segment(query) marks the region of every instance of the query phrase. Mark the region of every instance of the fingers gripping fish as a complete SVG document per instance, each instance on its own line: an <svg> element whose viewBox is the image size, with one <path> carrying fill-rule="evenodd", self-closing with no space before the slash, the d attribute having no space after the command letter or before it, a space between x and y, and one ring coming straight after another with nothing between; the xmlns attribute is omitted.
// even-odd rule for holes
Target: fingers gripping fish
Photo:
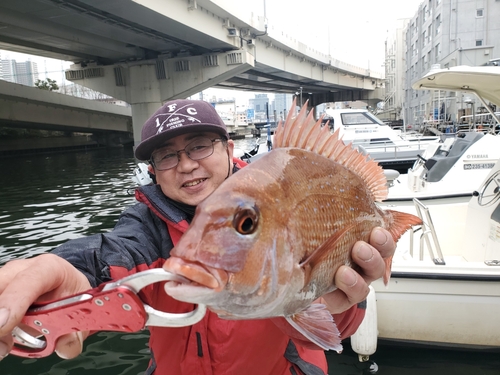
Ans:
<svg viewBox="0 0 500 375"><path fill-rule="evenodd" d="M339 139L338 132L331 134L328 126L321 126L321 120L315 122L312 113L307 114L306 104L295 118L289 114L283 126L279 125L275 135L273 150L227 179L218 189L198 206L191 225L171 253L164 266L166 270L180 275L192 281L190 284L169 282L165 287L168 294L182 301L205 304L224 319L250 319L284 317L300 332L312 342L325 349L341 350L340 336L330 313L323 304L314 303L318 298L336 288L333 281L335 273L342 264L352 266L350 251L356 240L368 241L372 228L379 226L389 230L396 242L411 225L421 224L420 219L410 214L380 209L375 202L387 198L386 180L381 166ZM388 260L384 281L388 283L392 258Z"/></svg>

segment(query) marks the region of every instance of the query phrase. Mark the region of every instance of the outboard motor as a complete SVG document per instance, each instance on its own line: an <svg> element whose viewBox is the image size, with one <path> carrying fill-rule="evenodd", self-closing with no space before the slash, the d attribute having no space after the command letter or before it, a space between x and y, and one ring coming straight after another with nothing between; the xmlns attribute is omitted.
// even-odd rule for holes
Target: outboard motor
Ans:
<svg viewBox="0 0 500 375"><path fill-rule="evenodd" d="M142 186L150 185L154 183L153 180L150 175L147 164L143 163L139 163L137 167L135 168L133 172L132 181L136 183L137 185Z"/></svg>
<svg viewBox="0 0 500 375"><path fill-rule="evenodd" d="M248 151L244 151L242 155L239 158L244 161L248 163L252 162L251 161L250 159L258 153L259 149L260 146L259 141L260 138L258 138L252 150Z"/></svg>
<svg viewBox="0 0 500 375"><path fill-rule="evenodd" d="M428 159L438 153L441 148L442 143L437 143L435 144L430 144L424 152L423 155L418 154L415 162L413 166L408 170L408 174L407 185L410 190L414 192L420 192L426 190L426 176L427 172L426 163Z"/></svg>

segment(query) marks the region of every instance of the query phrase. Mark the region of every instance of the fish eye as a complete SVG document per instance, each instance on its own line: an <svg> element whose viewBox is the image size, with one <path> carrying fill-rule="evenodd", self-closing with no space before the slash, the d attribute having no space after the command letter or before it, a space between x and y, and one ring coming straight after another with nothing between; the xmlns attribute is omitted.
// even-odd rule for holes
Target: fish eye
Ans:
<svg viewBox="0 0 500 375"><path fill-rule="evenodd" d="M258 213L257 208L253 207L251 208L246 208L238 210L234 216L233 225L237 232L241 234L246 235L254 233L257 228L258 220Z"/></svg>

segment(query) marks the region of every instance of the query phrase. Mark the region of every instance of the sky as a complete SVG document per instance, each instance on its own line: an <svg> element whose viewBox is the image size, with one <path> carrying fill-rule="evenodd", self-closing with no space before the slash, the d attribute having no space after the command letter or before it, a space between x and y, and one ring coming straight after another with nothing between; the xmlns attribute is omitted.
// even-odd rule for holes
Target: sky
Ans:
<svg viewBox="0 0 500 375"><path fill-rule="evenodd" d="M290 35L316 49L328 53L334 58L359 67L379 72L385 71L383 65L386 39L390 33L395 30L397 19L413 17L423 0L351 0L347 1L321 0L247 0L242 4L257 15L266 15L269 27L285 31ZM64 83L64 70L69 68L70 62L63 62L56 60L14 53L0 50L0 57L26 61L28 57L37 62L40 79L51 78L56 80L60 84ZM220 97L227 98L235 97L242 100L254 97L254 93L244 93L238 94L231 90L209 89L209 96L213 92Z"/></svg>
<svg viewBox="0 0 500 375"><path fill-rule="evenodd" d="M322 0L288 0L285 7L283 0L266 0L266 14L269 24L297 34L297 40L307 39L310 46L330 53L333 58L364 68L369 68L375 71L383 72L385 45L388 34L395 30L397 20L403 18L412 18L423 0L352 0L344 1ZM265 0L251 0L256 6Z"/></svg>

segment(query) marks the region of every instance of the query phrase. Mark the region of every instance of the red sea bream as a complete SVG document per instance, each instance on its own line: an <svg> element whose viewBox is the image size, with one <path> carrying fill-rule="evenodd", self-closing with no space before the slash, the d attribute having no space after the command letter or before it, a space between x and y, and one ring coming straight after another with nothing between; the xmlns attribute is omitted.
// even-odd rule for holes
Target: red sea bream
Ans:
<svg viewBox="0 0 500 375"><path fill-rule="evenodd" d="M379 226L388 229L396 241L412 225L420 224L420 219L410 214L380 209L375 202L385 199L387 195L386 179L380 166L339 139L337 133L331 134L328 126L321 126L321 121L314 121L312 114L307 115L305 106L296 117L289 115L283 126L279 125L275 137L273 150L228 178L217 190L198 206L192 224L172 251L164 266L166 270L179 274L192 281L188 284L167 283L165 287L168 294L182 301L205 304L223 319L250 319L284 317L295 328L312 342L325 349L341 350L340 338L334 322L325 306L314 302L321 296L334 290L334 274L341 265L351 265L350 250L357 240L367 241L373 228ZM387 281L389 277L391 259L387 259Z"/></svg>

